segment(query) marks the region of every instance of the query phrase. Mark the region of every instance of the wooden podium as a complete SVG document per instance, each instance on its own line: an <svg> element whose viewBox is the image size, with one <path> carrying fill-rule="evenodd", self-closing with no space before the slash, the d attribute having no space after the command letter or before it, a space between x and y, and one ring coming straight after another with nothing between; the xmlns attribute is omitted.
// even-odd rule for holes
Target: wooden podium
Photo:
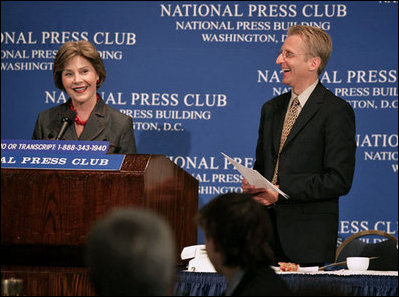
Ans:
<svg viewBox="0 0 399 297"><path fill-rule="evenodd" d="M115 207L142 207L151 209L160 214L170 225L175 234L176 244L176 257L179 265L181 251L185 246L197 244L197 226L194 220L194 216L198 208L198 181L163 155L126 155L121 170L117 171L18 169L1 169L1 236L2 246L1 266L2 280L13 277L23 279L24 295L51 295L55 296L66 295L94 295L94 291L89 281L83 255L88 232L93 223Z"/></svg>

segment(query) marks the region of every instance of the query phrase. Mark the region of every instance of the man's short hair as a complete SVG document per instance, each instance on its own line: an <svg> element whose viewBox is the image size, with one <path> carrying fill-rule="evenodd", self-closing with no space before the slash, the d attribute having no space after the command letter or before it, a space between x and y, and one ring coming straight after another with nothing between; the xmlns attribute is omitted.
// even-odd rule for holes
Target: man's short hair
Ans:
<svg viewBox="0 0 399 297"><path fill-rule="evenodd" d="M320 65L318 69L319 76L325 68L328 62L330 55L332 51L332 41L328 33L321 29L316 27L301 25L296 25L288 28L288 36L297 35L301 37L304 42L306 47L304 50L311 56L316 57L320 57L321 61Z"/></svg>
<svg viewBox="0 0 399 297"><path fill-rule="evenodd" d="M104 296L121 295L168 295L175 279L175 258L176 252L173 238L170 228L163 219L151 211L139 208L130 209L116 209L94 225L89 234L86 253L90 277L97 294Z"/></svg>

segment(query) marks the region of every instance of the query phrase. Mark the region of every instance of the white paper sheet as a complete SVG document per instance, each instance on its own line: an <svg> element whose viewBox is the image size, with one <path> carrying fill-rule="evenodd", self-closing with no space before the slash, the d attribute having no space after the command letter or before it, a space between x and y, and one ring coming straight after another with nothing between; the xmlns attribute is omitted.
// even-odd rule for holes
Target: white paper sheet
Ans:
<svg viewBox="0 0 399 297"><path fill-rule="evenodd" d="M241 174L245 178L246 178L249 183L257 188L267 188L275 191L282 195L282 196L287 199L290 197L274 185L264 177L257 171L240 164L222 152L221 153Z"/></svg>

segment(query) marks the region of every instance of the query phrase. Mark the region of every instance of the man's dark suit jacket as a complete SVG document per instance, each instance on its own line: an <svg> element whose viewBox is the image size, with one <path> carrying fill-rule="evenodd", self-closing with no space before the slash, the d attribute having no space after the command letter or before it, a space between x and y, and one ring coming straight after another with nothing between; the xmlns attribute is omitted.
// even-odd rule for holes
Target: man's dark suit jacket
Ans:
<svg viewBox="0 0 399 297"><path fill-rule="evenodd" d="M293 261L297 263L317 263L334 262L338 231L338 198L348 193L351 187L354 173L356 145L355 138L355 120L354 111L348 103L334 95L319 82L300 113L282 149L279 164L278 184L281 190L291 197L287 200L280 195L274 209L276 216L275 222L282 247L286 255ZM284 119L291 95L289 91L265 103L262 108L254 168L271 181L276 162Z"/></svg>
<svg viewBox="0 0 399 297"><path fill-rule="evenodd" d="M265 267L265 268L247 271L238 285L232 293L231 296L290 296L292 295L285 282L269 267Z"/></svg>
<svg viewBox="0 0 399 297"><path fill-rule="evenodd" d="M109 148L108 153L128 154L132 154L136 153L136 149L132 118L107 105L100 97L96 105L89 118L79 139L78 139L74 125L70 124L61 139L68 140L109 141ZM33 134L32 139L55 139L61 128L62 124L62 120L70 111L70 106L71 98L65 103L39 113Z"/></svg>

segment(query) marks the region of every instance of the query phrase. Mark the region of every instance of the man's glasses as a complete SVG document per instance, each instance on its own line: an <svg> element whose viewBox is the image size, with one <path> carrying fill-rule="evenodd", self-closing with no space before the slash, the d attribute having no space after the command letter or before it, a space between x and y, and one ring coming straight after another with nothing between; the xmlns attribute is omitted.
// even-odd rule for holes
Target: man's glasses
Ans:
<svg viewBox="0 0 399 297"><path fill-rule="evenodd" d="M307 55L307 53L299 54L292 53L294 52L280 50L278 53L278 56L283 55L281 56L285 59L289 59L300 55Z"/></svg>

